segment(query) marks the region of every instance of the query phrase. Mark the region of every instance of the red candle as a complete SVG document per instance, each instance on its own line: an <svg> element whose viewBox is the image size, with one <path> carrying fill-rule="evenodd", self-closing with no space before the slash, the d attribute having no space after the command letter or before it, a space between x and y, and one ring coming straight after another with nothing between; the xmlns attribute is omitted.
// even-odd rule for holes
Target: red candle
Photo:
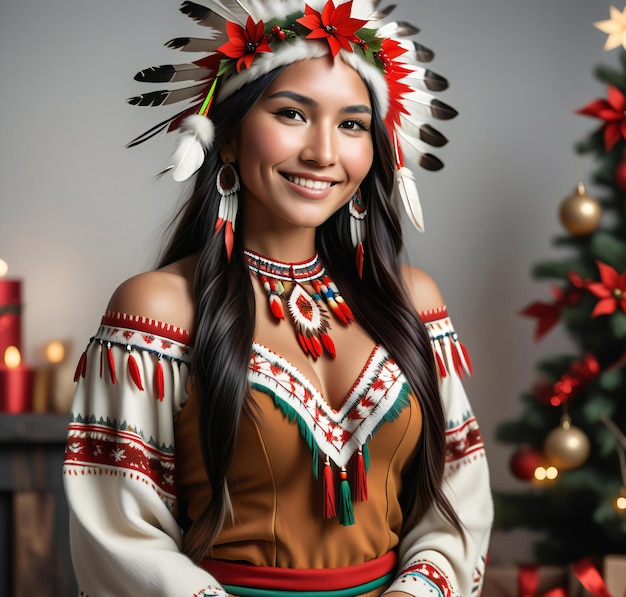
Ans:
<svg viewBox="0 0 626 597"><path fill-rule="evenodd" d="M21 280L15 279L7 279L0 276L0 359L7 347L14 346L21 350L22 331L21 328Z"/></svg>
<svg viewBox="0 0 626 597"><path fill-rule="evenodd" d="M33 369L21 363L21 359L19 351L16 347L10 345L5 352L4 363L0 363L0 412L15 414L32 411L32 406L34 373Z"/></svg>

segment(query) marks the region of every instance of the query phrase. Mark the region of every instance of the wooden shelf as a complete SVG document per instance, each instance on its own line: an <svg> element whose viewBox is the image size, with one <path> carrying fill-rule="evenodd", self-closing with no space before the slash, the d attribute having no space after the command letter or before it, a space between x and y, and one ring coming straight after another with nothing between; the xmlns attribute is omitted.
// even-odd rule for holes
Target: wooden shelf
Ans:
<svg viewBox="0 0 626 597"><path fill-rule="evenodd" d="M66 439L69 416L65 414L37 413L7 414L3 413L0 416L0 443L6 443L17 444L22 443L31 444L64 444Z"/></svg>
<svg viewBox="0 0 626 597"><path fill-rule="evenodd" d="M69 538L69 514L64 494L62 468L69 415L32 413L16 414L0 413L0 596L15 597L35 594L39 597L65 597L78 594L70 559Z"/></svg>

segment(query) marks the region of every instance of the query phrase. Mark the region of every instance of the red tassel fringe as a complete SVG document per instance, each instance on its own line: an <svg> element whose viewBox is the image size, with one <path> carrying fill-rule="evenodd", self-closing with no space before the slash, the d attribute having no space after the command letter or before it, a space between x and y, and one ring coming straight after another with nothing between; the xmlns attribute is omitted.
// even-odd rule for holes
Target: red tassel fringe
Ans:
<svg viewBox="0 0 626 597"><path fill-rule="evenodd" d="M74 382L78 381L79 377L85 378L86 374L87 362L87 351L84 351L81 356L78 363L74 376Z"/></svg>
<svg viewBox="0 0 626 597"><path fill-rule="evenodd" d="M319 338L316 336L311 336L309 340L310 340L310 344L313 350L314 357L317 358L321 355L323 351L323 347L321 342Z"/></svg>
<svg viewBox="0 0 626 597"><path fill-rule="evenodd" d="M297 332L297 337L301 347L305 354L308 354L309 350L305 341L304 337L301 333Z"/></svg>
<svg viewBox="0 0 626 597"><path fill-rule="evenodd" d="M347 303L342 298L336 302L338 303L338 304L342 312L343 313L347 320L347 324L349 324L354 320L354 316L353 313Z"/></svg>
<svg viewBox="0 0 626 597"><path fill-rule="evenodd" d="M458 346L454 345L452 348L452 355L453 363L455 370L460 378L462 379L465 373L462 362L460 357L459 350L460 350Z"/></svg>
<svg viewBox="0 0 626 597"><path fill-rule="evenodd" d="M323 345L325 349L330 355L334 360L336 357L336 349L334 343L328 334L324 333L320 333L320 337Z"/></svg>
<svg viewBox="0 0 626 597"><path fill-rule="evenodd" d="M224 239L227 255L228 260L230 263L233 248L234 240L234 236L233 225L230 220L226 220L225 229L225 235Z"/></svg>
<svg viewBox="0 0 626 597"><path fill-rule="evenodd" d="M278 319L284 319L284 310L282 304L282 302L277 294L271 294L269 297L270 308L274 316Z"/></svg>
<svg viewBox="0 0 626 597"><path fill-rule="evenodd" d="M355 257L356 265L359 277L361 280L363 275L364 255L364 250L363 243L359 242L356 248L356 255Z"/></svg>
<svg viewBox="0 0 626 597"><path fill-rule="evenodd" d="M367 477L364 457L361 449L359 449L357 453L356 466L355 493L355 501L366 501L368 497Z"/></svg>
<svg viewBox="0 0 626 597"><path fill-rule="evenodd" d="M443 379L444 378L448 375L447 374L446 368L441 356L438 352L435 352L436 361L439 369L440 375Z"/></svg>
<svg viewBox="0 0 626 597"><path fill-rule="evenodd" d="M323 478L324 500L324 505L323 510L324 518L330 519L336 517L337 514L336 509L336 502L334 480L331 466L329 460L327 459L324 466Z"/></svg>
<svg viewBox="0 0 626 597"><path fill-rule="evenodd" d="M464 358L468 368L470 375L473 375L474 373L473 365L472 364L469 353L465 345L460 342L459 341L459 345L463 353Z"/></svg>
<svg viewBox="0 0 626 597"><path fill-rule="evenodd" d="M107 358L107 362L110 375L112 383L115 384L116 382L116 376L115 363L113 354L110 343L106 347Z"/></svg>
<svg viewBox="0 0 626 597"><path fill-rule="evenodd" d="M157 362L154 375L154 382L155 388L157 395L156 397L162 402L164 398L164 375L161 360L160 358Z"/></svg>
<svg viewBox="0 0 626 597"><path fill-rule="evenodd" d="M144 388L142 383L140 371L136 361L132 354L129 354L128 367L131 378L139 390L144 391Z"/></svg>

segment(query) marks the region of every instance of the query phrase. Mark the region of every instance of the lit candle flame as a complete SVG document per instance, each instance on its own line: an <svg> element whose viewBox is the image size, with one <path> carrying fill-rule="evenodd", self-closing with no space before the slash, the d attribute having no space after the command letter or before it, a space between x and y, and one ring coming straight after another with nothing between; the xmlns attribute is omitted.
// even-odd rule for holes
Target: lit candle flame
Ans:
<svg viewBox="0 0 626 597"><path fill-rule="evenodd" d="M19 350L16 346L8 346L5 351L4 356L4 362L7 368L13 369L19 367L21 360L21 356Z"/></svg>
<svg viewBox="0 0 626 597"><path fill-rule="evenodd" d="M8 272L8 266L7 262L1 259L0 260L0 278L5 277Z"/></svg>
<svg viewBox="0 0 626 597"><path fill-rule="evenodd" d="M45 351L46 357L48 361L54 364L60 363L64 360L65 356L65 348L62 342L57 340L58 341L52 341L47 344Z"/></svg>

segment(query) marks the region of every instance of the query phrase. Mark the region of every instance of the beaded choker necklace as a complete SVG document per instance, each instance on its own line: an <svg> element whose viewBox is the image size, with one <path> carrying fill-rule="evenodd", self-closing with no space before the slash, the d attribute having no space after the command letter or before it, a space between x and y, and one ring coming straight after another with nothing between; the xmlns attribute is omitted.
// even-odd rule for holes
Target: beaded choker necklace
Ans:
<svg viewBox="0 0 626 597"><path fill-rule="evenodd" d="M332 280L327 275L317 252L309 260L295 263L287 263L275 261L249 250L245 250L244 255L249 269L257 275L267 294L270 309L274 317L280 320L285 319L283 301L286 303L301 347L305 354L310 354L315 360L325 351L333 358L337 357L334 344L328 333L330 326L328 315L324 303L343 324L348 325L353 321L354 316ZM316 292L312 296L301 286L304 282L310 282Z"/></svg>

